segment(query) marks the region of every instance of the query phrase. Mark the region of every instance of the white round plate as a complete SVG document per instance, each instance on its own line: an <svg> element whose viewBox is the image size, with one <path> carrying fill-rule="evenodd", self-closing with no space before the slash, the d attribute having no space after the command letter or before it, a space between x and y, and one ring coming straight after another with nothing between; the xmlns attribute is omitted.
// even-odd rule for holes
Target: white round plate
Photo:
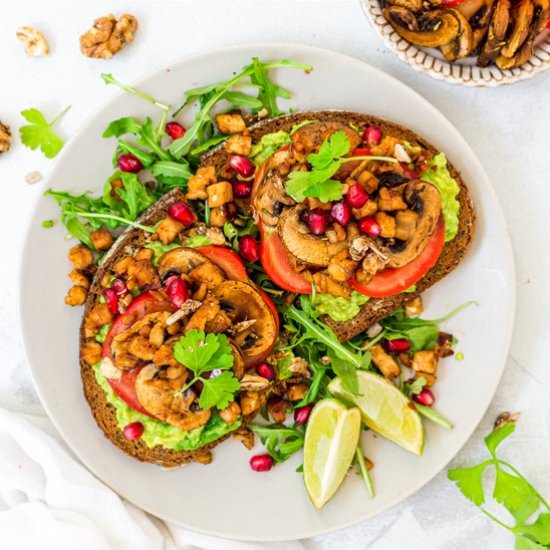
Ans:
<svg viewBox="0 0 550 550"><path fill-rule="evenodd" d="M484 68L476 66L474 58L469 58L459 62L448 63L437 49L419 48L400 37L388 22L382 12L380 0L360 0L363 10L375 29L386 45L396 53L401 60L408 64L416 70L427 74L433 78L455 84L460 84L473 87L494 87L526 80L545 70L550 69L550 31L544 31L537 39L534 54L526 63L519 67L505 70L499 69L496 65Z"/></svg>
<svg viewBox="0 0 550 550"><path fill-rule="evenodd" d="M373 462L377 497L370 499L359 477L350 474L335 497L318 513L308 501L300 473L294 472L303 459L299 455L268 473L252 473L247 462L251 454L234 439L215 449L215 461L209 466L193 464L171 472L131 459L108 442L95 424L81 389L78 359L78 328L82 310L65 306L62 300L69 285L66 234L59 224L45 231L40 222L58 216L57 206L49 199L40 199L32 215L22 263L20 298L25 344L38 392L54 424L78 457L100 479L130 501L152 514L192 529L224 537L253 540L285 540L303 538L342 528L373 516L411 495L445 467L467 440L483 416L497 387L507 355L514 312L515 279L512 253L504 218L488 177L470 147L450 123L424 99L398 81L365 63L330 51L286 44L252 44L217 50L186 57L137 81L135 85L160 99L178 105L185 89L226 79L257 55L264 60L286 58L314 65L312 74L287 69L276 72L276 81L293 92L294 98L282 107L309 110L332 108L362 111L393 120L421 134L446 153L468 183L477 206L478 226L474 243L461 266L426 294L426 318L438 317L470 299L479 301L445 325L461 340L458 349L464 352L465 360L446 359L441 366L436 390L439 410L457 425L451 432L428 423L424 457L418 458L371 434L364 438L366 453ZM69 141L44 186L81 192L89 190L99 192L110 173L114 141L100 138L109 121L127 115L156 115L154 108L127 94L115 93L100 111Z"/></svg>

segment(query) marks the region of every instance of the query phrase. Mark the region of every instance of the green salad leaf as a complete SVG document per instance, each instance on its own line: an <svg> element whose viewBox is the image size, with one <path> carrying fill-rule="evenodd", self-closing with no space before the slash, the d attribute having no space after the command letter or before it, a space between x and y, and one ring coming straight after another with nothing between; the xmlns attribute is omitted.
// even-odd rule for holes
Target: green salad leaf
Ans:
<svg viewBox="0 0 550 550"><path fill-rule="evenodd" d="M251 150L250 156L253 158L254 162L258 166L262 164L279 149L284 146L291 143L291 139L289 133L281 130L281 131L263 135L258 143L254 144Z"/></svg>
<svg viewBox="0 0 550 550"><path fill-rule="evenodd" d="M54 132L54 127L70 108L70 105L50 122L47 121L43 113L35 108L23 110L21 114L29 124L24 125L20 127L20 137L23 144L33 150L40 148L41 152L49 159L53 158L59 153L65 142Z"/></svg>
<svg viewBox="0 0 550 550"><path fill-rule="evenodd" d="M360 312L360 307L368 301L369 297L355 291L352 291L350 298L339 297L328 294L316 294L312 300L312 304L315 311L318 315L326 314L335 321L346 321L355 317Z"/></svg>
<svg viewBox="0 0 550 550"><path fill-rule="evenodd" d="M442 210L445 226L445 241L447 242L455 238L458 231L459 220L460 204L456 198L460 190L459 184L450 174L447 165L447 159L444 153L438 153L428 164L428 168L421 174L420 179L435 186L439 191L441 196Z"/></svg>
<svg viewBox="0 0 550 550"><path fill-rule="evenodd" d="M280 463L285 461L298 451L303 448L305 435L303 428L299 426L289 427L281 424L265 425L254 423L247 426L259 437L267 452L276 462Z"/></svg>

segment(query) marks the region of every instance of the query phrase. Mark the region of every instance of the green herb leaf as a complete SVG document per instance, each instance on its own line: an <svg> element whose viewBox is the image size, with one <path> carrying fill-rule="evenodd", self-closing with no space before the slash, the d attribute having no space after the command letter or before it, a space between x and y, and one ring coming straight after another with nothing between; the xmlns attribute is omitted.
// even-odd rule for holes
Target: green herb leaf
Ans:
<svg viewBox="0 0 550 550"><path fill-rule="evenodd" d="M139 134L143 125L136 119L132 117L125 117L112 121L105 130L101 136L105 138L115 137L119 137L122 135L130 133L131 134Z"/></svg>
<svg viewBox="0 0 550 550"><path fill-rule="evenodd" d="M256 433L266 448L267 453L278 463L283 462L299 450L303 448L304 442L304 432L302 428L294 427L293 428L278 424L268 425L262 425L253 423L248 426L255 433Z"/></svg>
<svg viewBox="0 0 550 550"><path fill-rule="evenodd" d="M485 444L490 453L495 457L497 448L503 440L504 440L508 437L514 432L516 427L515 423L510 422L495 430L485 437Z"/></svg>
<svg viewBox="0 0 550 550"><path fill-rule="evenodd" d="M240 386L239 382L232 372L226 371L213 378L203 380L203 388L199 400L199 406L203 409L207 409L215 407L221 410L227 407L233 399L235 393L239 390Z"/></svg>
<svg viewBox="0 0 550 550"><path fill-rule="evenodd" d="M543 546L539 544L534 541L524 537L517 537L516 539L515 550L547 550L548 546Z"/></svg>
<svg viewBox="0 0 550 550"><path fill-rule="evenodd" d="M117 193L123 203L121 210L123 216L131 220L135 220L139 214L141 212L153 204L156 200L154 196L149 193L144 185L140 182L135 174L125 172L120 174L123 186L117 190Z"/></svg>
<svg viewBox="0 0 550 550"><path fill-rule="evenodd" d="M521 477L510 474L498 466L496 476L496 480L493 495L494 499L505 507L509 511L519 524L524 522L531 517L534 512L539 508L540 502L536 493L527 481Z"/></svg>
<svg viewBox="0 0 550 550"><path fill-rule="evenodd" d="M204 331L200 331L193 329L180 338L174 347L174 356L176 360L199 376L204 372L219 369L225 370L230 368L233 364L233 357L229 341L225 335L212 333L205 335Z"/></svg>
<svg viewBox="0 0 550 550"><path fill-rule="evenodd" d="M60 120L70 107L70 105L50 122L48 122L42 112L35 108L24 110L20 114L30 123L20 127L20 137L23 144L33 150L40 148L41 152L49 159L53 158L57 155L64 145L64 141L55 133L54 128L55 124Z"/></svg>
<svg viewBox="0 0 550 550"><path fill-rule="evenodd" d="M192 173L187 162L181 161L177 161L162 160L154 163L150 168L151 173L160 183L164 184L163 190L165 192L174 187L179 187L183 188L192 174Z"/></svg>
<svg viewBox="0 0 550 550"><path fill-rule="evenodd" d="M483 486L483 474L488 464L485 462L476 466L468 468L455 468L448 471L448 478L456 483L457 486L464 496L478 506L481 506L485 501Z"/></svg>
<svg viewBox="0 0 550 550"><path fill-rule="evenodd" d="M335 375L341 379L343 388L356 396L358 393L358 381L356 367L351 363L338 356L332 349L328 349L327 354L330 359L331 368Z"/></svg>
<svg viewBox="0 0 550 550"><path fill-rule="evenodd" d="M543 545L550 545L550 513L541 513L534 523L521 525L515 528L514 532L520 535L524 535Z"/></svg>

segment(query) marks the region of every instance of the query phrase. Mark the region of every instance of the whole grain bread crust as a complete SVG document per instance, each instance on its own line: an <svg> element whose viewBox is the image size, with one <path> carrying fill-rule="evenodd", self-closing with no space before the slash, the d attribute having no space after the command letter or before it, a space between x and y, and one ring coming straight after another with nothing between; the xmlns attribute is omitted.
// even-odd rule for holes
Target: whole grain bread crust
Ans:
<svg viewBox="0 0 550 550"><path fill-rule="evenodd" d="M159 446L149 447L141 440L131 441L125 438L117 423L115 407L108 402L107 395L98 383L95 376L93 368L81 359L80 366L84 394L89 404L96 422L110 441L127 454L144 462L154 463L168 468L180 466L193 461L204 462L209 462L209 451L229 436L229 434L195 451L177 451ZM119 258L142 245L146 237L145 233L138 229L130 229L121 234L109 251L96 273L89 292L84 311L84 319L89 311L96 303L102 291L101 282L104 275L110 272L113 265ZM145 225L152 225L166 216L169 206L175 202L184 198L183 193L176 189L165 195L145 212L138 221ZM84 343L84 321L80 329L80 344Z"/></svg>
<svg viewBox="0 0 550 550"><path fill-rule="evenodd" d="M361 309L360 313L349 321L337 322L327 317L323 319L334 331L341 341L349 340L366 330L370 326L386 316L433 285L457 267L464 257L474 235L476 218L472 200L468 189L457 169L448 160L448 170L460 185L460 191L457 198L460 204L459 225L458 233L452 241L446 243L437 264L417 283L415 292L404 293L388 298L371 298ZM403 139L416 142L435 154L439 152L437 148L416 133L395 123L371 115L353 112L332 110L313 112L300 112L258 122L249 127L253 142L259 141L264 134L280 131L288 131L297 123L308 120L324 122L338 122L360 128L370 125L376 125L383 131ZM220 167L227 161L227 155L222 144L209 152L202 158L202 164Z"/></svg>

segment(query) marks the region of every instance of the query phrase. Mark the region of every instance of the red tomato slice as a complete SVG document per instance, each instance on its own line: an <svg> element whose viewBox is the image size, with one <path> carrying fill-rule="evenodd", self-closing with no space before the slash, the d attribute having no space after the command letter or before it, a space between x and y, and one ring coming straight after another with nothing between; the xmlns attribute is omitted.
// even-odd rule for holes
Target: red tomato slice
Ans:
<svg viewBox="0 0 550 550"><path fill-rule="evenodd" d="M125 312L117 316L112 325L104 341L102 355L111 359L111 344L114 337L128 328L147 314L159 311L168 311L174 308L164 299L163 295L155 291L147 291L135 298ZM116 394L133 409L145 415L152 416L140 404L135 391L135 380L142 367L138 367L130 370L124 371L119 379L106 379Z"/></svg>
<svg viewBox="0 0 550 550"><path fill-rule="evenodd" d="M408 289L423 277L437 262L445 243L445 237L444 224L441 218L432 236L424 249L417 258L405 266L396 269L388 268L374 276L368 283L362 284L353 278L349 280L350 286L355 290L370 297L386 297L395 295Z"/></svg>
<svg viewBox="0 0 550 550"><path fill-rule="evenodd" d="M311 294L312 290L311 284L291 266L287 252L278 234L274 232L267 234L262 231L262 238L260 246L260 257L261 263L266 273L273 282L281 288L290 292L296 292L302 294Z"/></svg>
<svg viewBox="0 0 550 550"><path fill-rule="evenodd" d="M372 154L370 149L365 147L358 147L352 151L352 155L350 156L369 156Z"/></svg>
<svg viewBox="0 0 550 550"><path fill-rule="evenodd" d="M234 251L228 247L217 245L210 245L212 246L198 247L197 251L201 253L209 259L213 263L222 269L226 274L229 279L246 282L249 280L245 265L239 255Z"/></svg>
<svg viewBox="0 0 550 550"><path fill-rule="evenodd" d="M280 322L279 313L274 303L267 293L262 289L260 287L256 287L257 292L261 295L266 304L269 308L273 314L277 325L277 331L279 331L280 326Z"/></svg>
<svg viewBox="0 0 550 550"><path fill-rule="evenodd" d="M464 0L443 0L442 4L440 5L444 8L453 8L458 6L464 2Z"/></svg>

